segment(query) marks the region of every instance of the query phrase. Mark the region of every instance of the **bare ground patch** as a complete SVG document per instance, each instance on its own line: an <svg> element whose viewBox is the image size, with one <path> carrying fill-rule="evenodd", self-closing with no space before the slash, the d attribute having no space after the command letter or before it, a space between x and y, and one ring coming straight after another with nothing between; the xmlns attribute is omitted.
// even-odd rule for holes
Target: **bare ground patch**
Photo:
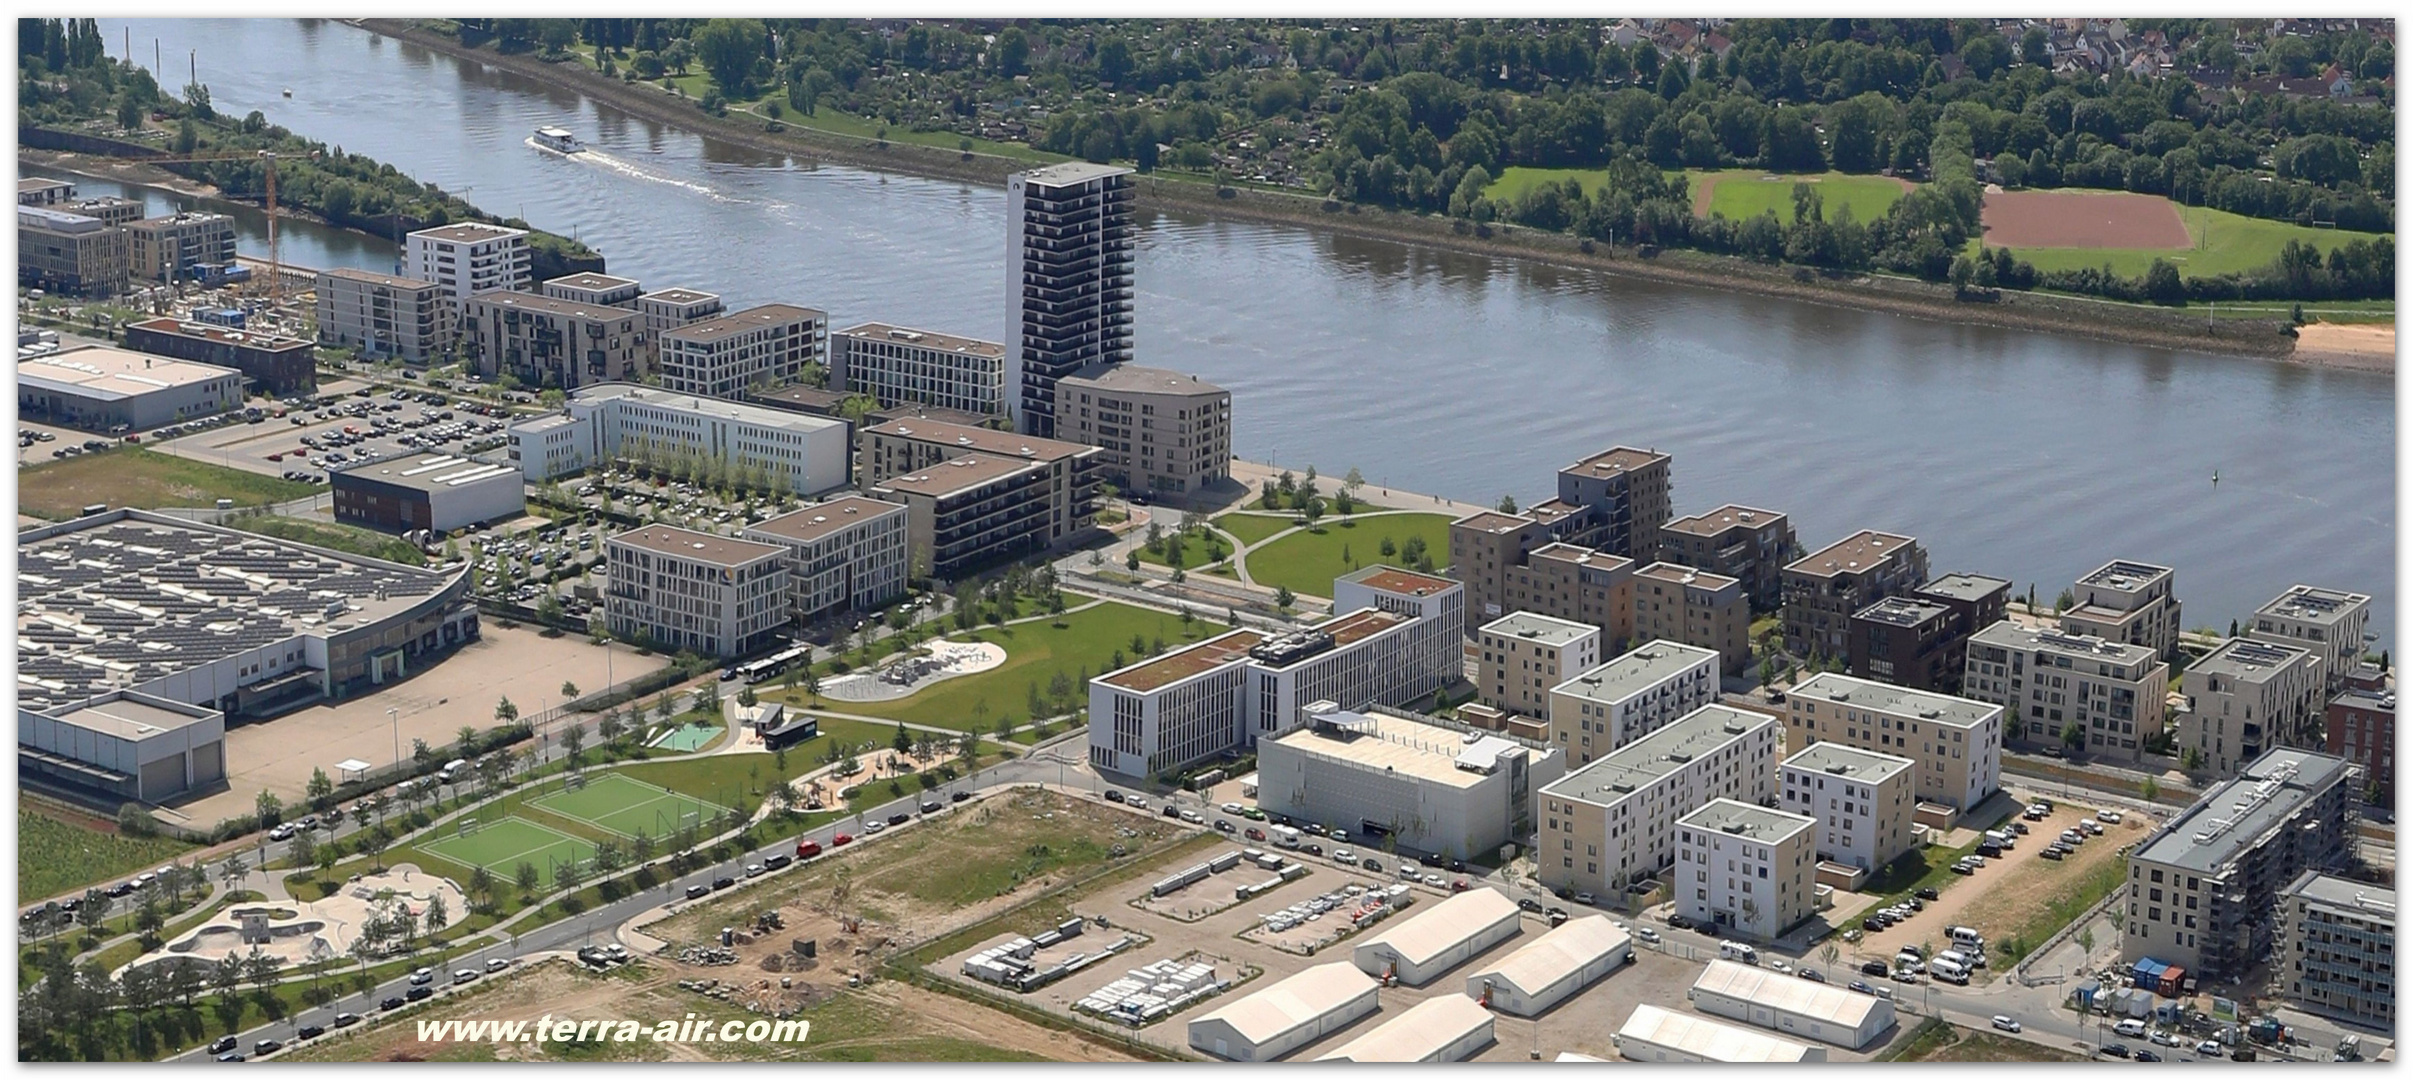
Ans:
<svg viewBox="0 0 2413 1080"><path fill-rule="evenodd" d="M1986 242L1992 246L2019 248L2072 248L2188 250L2193 244L2175 204L2159 196L2120 192L2017 191L1988 193L1984 198L1982 219Z"/></svg>

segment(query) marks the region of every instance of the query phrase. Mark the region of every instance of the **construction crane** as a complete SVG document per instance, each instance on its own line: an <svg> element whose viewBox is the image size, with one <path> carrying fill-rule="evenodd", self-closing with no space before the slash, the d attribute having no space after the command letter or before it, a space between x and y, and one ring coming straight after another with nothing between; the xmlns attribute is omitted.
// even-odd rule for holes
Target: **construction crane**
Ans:
<svg viewBox="0 0 2413 1080"><path fill-rule="evenodd" d="M269 259L268 294L272 305L282 305L282 267L279 249L276 182L278 153L272 150L249 150L134 159L142 163L156 165L258 160L263 164L265 180L265 206L267 217ZM314 159L318 154L314 151L307 156Z"/></svg>

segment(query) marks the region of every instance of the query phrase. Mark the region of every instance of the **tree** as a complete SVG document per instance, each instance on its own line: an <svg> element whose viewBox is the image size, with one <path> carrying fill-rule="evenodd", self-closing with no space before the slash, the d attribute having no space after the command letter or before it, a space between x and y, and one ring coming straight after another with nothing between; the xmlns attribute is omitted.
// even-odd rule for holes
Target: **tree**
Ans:
<svg viewBox="0 0 2413 1080"><path fill-rule="evenodd" d="M282 809L282 801L272 792L263 789L255 796L255 813L262 828L274 826L281 821Z"/></svg>
<svg viewBox="0 0 2413 1080"><path fill-rule="evenodd" d="M901 720L896 726L891 741L891 748L900 755L910 752L913 746L913 738L911 733Z"/></svg>
<svg viewBox="0 0 2413 1080"><path fill-rule="evenodd" d="M1275 601L1277 608L1284 610L1290 609L1295 602L1295 596L1287 586L1277 586Z"/></svg>
<svg viewBox="0 0 2413 1080"><path fill-rule="evenodd" d="M2198 747L2188 746L2182 750L2181 759L2182 769L2191 773L2198 771L2202 768L2204 761L2204 755Z"/></svg>
<svg viewBox="0 0 2413 1080"><path fill-rule="evenodd" d="M507 695L499 698L493 714L495 722L499 725L506 726L516 722L520 714L518 707L510 701Z"/></svg>
<svg viewBox="0 0 2413 1080"><path fill-rule="evenodd" d="M756 62L762 58L767 37L762 23L753 19L713 18L689 35L695 56L725 95L741 98L745 96Z"/></svg>
<svg viewBox="0 0 2413 1080"><path fill-rule="evenodd" d="M521 861L515 869L515 883L522 895L524 901L533 899L537 888L540 883L539 869L531 862Z"/></svg>
<svg viewBox="0 0 2413 1080"><path fill-rule="evenodd" d="M2061 741L2072 751L2083 750L2086 741L2084 728L2080 722L2073 720L2067 723L2060 733Z"/></svg>
<svg viewBox="0 0 2413 1080"><path fill-rule="evenodd" d="M758 704L759 698L752 686L750 685L741 688L737 698L737 704L743 708L752 709Z"/></svg>
<svg viewBox="0 0 2413 1080"><path fill-rule="evenodd" d="M436 938L449 922L449 915L442 896L439 892L431 898L422 916L426 934L432 940Z"/></svg>
<svg viewBox="0 0 2413 1080"><path fill-rule="evenodd" d="M303 830L294 837L288 846L287 855L297 866L306 867L312 866L316 862L317 842L312 830Z"/></svg>
<svg viewBox="0 0 2413 1080"><path fill-rule="evenodd" d="M560 689L560 695L566 701L574 700L579 696L580 690L574 681L565 680Z"/></svg>
<svg viewBox="0 0 2413 1080"><path fill-rule="evenodd" d="M221 866L221 880L230 887L239 886L249 872L249 866L241 852L229 854Z"/></svg>
<svg viewBox="0 0 2413 1080"><path fill-rule="evenodd" d="M136 837L147 837L157 834L157 823L148 810L137 803L129 802L122 805L117 818L121 834Z"/></svg>
<svg viewBox="0 0 2413 1080"><path fill-rule="evenodd" d="M573 719L561 733L561 741L568 767L575 771L583 762L583 752L586 740L586 732L583 722Z"/></svg>
<svg viewBox="0 0 2413 1080"><path fill-rule="evenodd" d="M1517 504L1512 495L1503 494L1497 505L1498 511L1505 514L1514 514L1518 512Z"/></svg>
<svg viewBox="0 0 2413 1080"><path fill-rule="evenodd" d="M2148 802L2157 801L2161 790L2157 779L2149 776L2142 780L2140 787L2140 795Z"/></svg>
<svg viewBox="0 0 2413 1080"><path fill-rule="evenodd" d="M1138 548L1134 548L1126 554L1125 564L1127 571L1135 573L1139 570L1141 562Z"/></svg>

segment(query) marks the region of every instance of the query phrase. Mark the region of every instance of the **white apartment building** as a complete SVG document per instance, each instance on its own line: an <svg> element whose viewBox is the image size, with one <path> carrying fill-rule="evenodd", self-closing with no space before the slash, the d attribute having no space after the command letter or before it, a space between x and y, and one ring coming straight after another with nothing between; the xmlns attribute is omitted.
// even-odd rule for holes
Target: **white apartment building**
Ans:
<svg viewBox="0 0 2413 1080"><path fill-rule="evenodd" d="M1546 887L1617 897L1629 885L1656 876L1676 865L1677 820L1712 800L1725 797L1755 804L1771 799L1780 725L1771 717L1710 704L1591 763L1575 767L1537 792L1536 872Z"/></svg>
<svg viewBox="0 0 2413 1080"><path fill-rule="evenodd" d="M1674 888L1676 908L1699 924L1715 925L1734 935L1771 941L1815 912L1815 821L1806 816L1721 797L1678 819Z"/></svg>
<svg viewBox="0 0 2413 1080"><path fill-rule="evenodd" d="M571 392L562 412L515 424L508 429L509 453L530 484L540 484L619 457L671 460L686 453L767 470L775 487L804 496L847 486L850 460L846 423L840 420L670 392L632 384L604 384Z"/></svg>
<svg viewBox="0 0 2413 1080"><path fill-rule="evenodd" d="M1799 684L1788 693L1786 745L1797 752L1819 742L1833 741L1867 750L1908 758L1917 763L1916 796L1920 800L1967 811L1999 790L2004 726L2004 706L1896 686L1836 673L1821 673Z"/></svg>
<svg viewBox="0 0 2413 1080"><path fill-rule="evenodd" d="M2285 996L2299 1008L2387 1030L2394 1028L2394 976L2397 902L2395 890L2306 869L2280 894L2277 903L2277 930L2271 965L2284 988Z"/></svg>
<svg viewBox="0 0 2413 1080"><path fill-rule="evenodd" d="M649 342L657 342L664 332L718 316L725 310L722 298L715 294L684 288L669 288L639 295L634 305L643 318L643 330Z"/></svg>
<svg viewBox="0 0 2413 1080"><path fill-rule="evenodd" d="M874 611L905 595L909 570L905 507L849 493L740 529L741 538L784 546L790 550L789 576L795 619L802 622L832 611Z"/></svg>
<svg viewBox="0 0 2413 1080"><path fill-rule="evenodd" d="M643 288L636 280L593 272L582 272L546 280L540 290L545 296L587 304L635 309Z"/></svg>
<svg viewBox="0 0 2413 1080"><path fill-rule="evenodd" d="M1551 688L1548 715L1551 743L1567 753L1571 770L1593 761L1717 699L1719 654L1714 650L1658 638Z"/></svg>
<svg viewBox="0 0 2413 1080"><path fill-rule="evenodd" d="M1377 563L1334 579L1331 613L1337 616L1368 609L1385 611L1412 620L1405 649L1407 680L1393 688L1396 702L1414 701L1459 680L1463 664L1464 588L1458 581Z"/></svg>
<svg viewBox="0 0 2413 1080"><path fill-rule="evenodd" d="M412 232L406 236L404 276L440 284L456 305L478 293L495 290L527 291L533 287L532 254L526 230L475 222L446 225Z"/></svg>
<svg viewBox="0 0 2413 1080"><path fill-rule="evenodd" d="M2181 606L2174 594L2174 572L2172 568L2130 560L2114 560L2080 578L2071 588L2077 604L2061 615L2063 630L2116 642L2145 645L2165 659L2175 659L2180 626Z"/></svg>
<svg viewBox="0 0 2413 1080"><path fill-rule="evenodd" d="M1557 779L1564 758L1554 751L1496 735L1468 736L1456 730L1392 715L1344 711L1321 701L1309 703L1305 727L1258 743L1258 807L1298 824L1315 823L1342 830L1370 846L1394 839L1401 850L1461 859L1496 850L1520 836L1534 787Z"/></svg>
<svg viewBox="0 0 2413 1080"><path fill-rule="evenodd" d="M2327 675L2321 653L2294 644L2256 638L2233 638L2193 664L2181 675L2181 690L2187 706L2179 719L2177 741L2181 750L2194 749L2202 755L2202 769L2227 777L2266 751L2280 746L2317 747L2325 745Z"/></svg>
<svg viewBox="0 0 2413 1080"><path fill-rule="evenodd" d="M1006 347L1000 343L868 321L830 334L830 389L844 393L870 395L886 408L917 404L977 415L1005 415L1009 412Z"/></svg>
<svg viewBox="0 0 2413 1080"><path fill-rule="evenodd" d="M716 657L738 656L766 645L790 622L787 548L659 525L642 527L608 538L605 544L607 577L605 612L608 629L619 640L648 642L665 651L685 650Z"/></svg>
<svg viewBox="0 0 2413 1080"><path fill-rule="evenodd" d="M454 342L456 305L438 283L344 268L319 271L315 287L318 339L322 345L357 348L365 356L392 356L423 364L441 355Z"/></svg>
<svg viewBox="0 0 2413 1080"><path fill-rule="evenodd" d="M1600 664L1600 629L1590 625L1527 612L1518 612L1484 624L1476 637L1481 661L1477 689L1481 701L1503 711L1531 717L1546 717L1549 713L1551 689Z"/></svg>
<svg viewBox="0 0 2413 1080"><path fill-rule="evenodd" d="M2061 743L2064 731L2073 723L2084 729L2085 751L2099 758L2138 761L2146 745L2165 729L2168 667L2155 648L2054 629L2029 627L2007 620L1992 624L1970 637L1961 696L2006 707L2007 737L2033 746Z"/></svg>
<svg viewBox="0 0 2413 1080"><path fill-rule="evenodd" d="M2298 584L2293 586L2256 611L2251 635L2259 640L2278 641L2306 648L2321 656L2329 689L2342 688L2346 677L2363 658L2371 598L2367 595Z"/></svg>
<svg viewBox="0 0 2413 1080"><path fill-rule="evenodd" d="M810 365L826 363L828 346L827 317L823 311L784 304L768 304L664 331L658 340L658 362L662 385L672 391L736 400L749 390L794 382Z"/></svg>
<svg viewBox="0 0 2413 1080"><path fill-rule="evenodd" d="M1914 846L1915 793L1913 789L1916 763L1906 758L1859 749L1827 741L1792 754L1780 765L1782 809L1811 818L1817 823L1814 845L1819 860L1876 872Z"/></svg>

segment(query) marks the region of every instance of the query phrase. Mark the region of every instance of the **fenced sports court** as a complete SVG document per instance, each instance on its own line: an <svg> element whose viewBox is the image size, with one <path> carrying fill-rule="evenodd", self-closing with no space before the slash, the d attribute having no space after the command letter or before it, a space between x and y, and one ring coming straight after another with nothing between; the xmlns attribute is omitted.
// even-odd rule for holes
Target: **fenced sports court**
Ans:
<svg viewBox="0 0 2413 1080"><path fill-rule="evenodd" d="M528 805L586 824L629 840L641 831L656 838L670 836L690 823L708 831L712 821L727 811L723 806L627 777L618 773L588 774L583 783L531 800Z"/></svg>
<svg viewBox="0 0 2413 1080"><path fill-rule="evenodd" d="M454 835L417 844L418 849L470 868L483 867L500 880L513 880L521 863L534 865L550 881L556 867L570 863L587 864L594 856L594 845L571 834L516 817L506 817L488 822L465 820L449 827Z"/></svg>
<svg viewBox="0 0 2413 1080"><path fill-rule="evenodd" d="M700 749L720 734L724 728L717 724L687 724L661 733L649 746L663 748L682 753L690 753Z"/></svg>

